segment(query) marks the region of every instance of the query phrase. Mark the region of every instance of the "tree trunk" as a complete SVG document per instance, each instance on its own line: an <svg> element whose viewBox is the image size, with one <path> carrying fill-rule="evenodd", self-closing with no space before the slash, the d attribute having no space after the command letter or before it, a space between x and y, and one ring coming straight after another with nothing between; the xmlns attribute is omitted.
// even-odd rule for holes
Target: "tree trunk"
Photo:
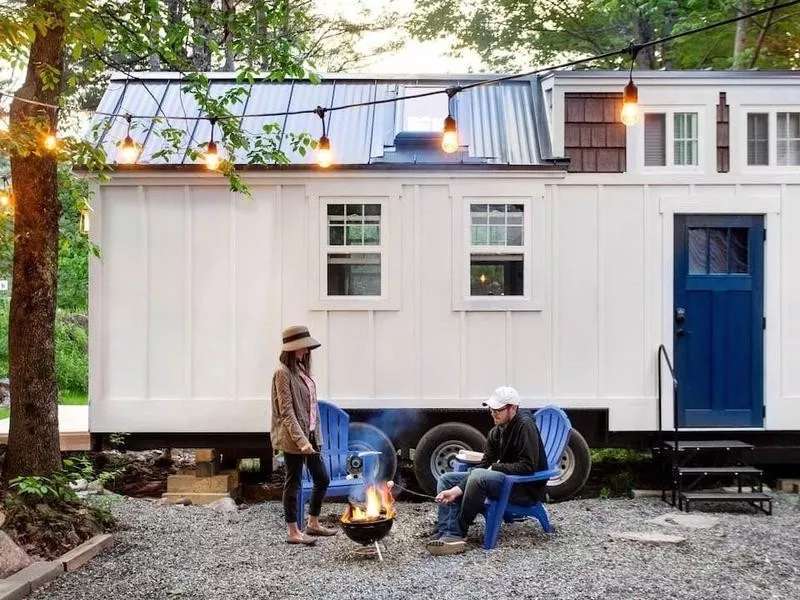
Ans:
<svg viewBox="0 0 800 600"><path fill-rule="evenodd" d="M166 29L173 27L180 27L183 19L184 12L184 8L182 0L167 0L168 24ZM173 48L174 52L184 61L188 61L187 49L182 45L180 48Z"/></svg>
<svg viewBox="0 0 800 600"><path fill-rule="evenodd" d="M226 22L222 38L225 50L225 62L223 70L231 72L235 70L235 53L233 47L233 40L231 34L231 29L227 22L235 19L235 6L232 5L232 0L223 0L223 5L226 15Z"/></svg>
<svg viewBox="0 0 800 600"><path fill-rule="evenodd" d="M758 60L761 50L763 47L766 36L773 23L774 11L770 11L767 16L764 26L760 30L751 58L748 68L753 70L757 65ZM771 6L774 7L778 2L778 0L773 0Z"/></svg>
<svg viewBox="0 0 800 600"><path fill-rule="evenodd" d="M60 210L57 185L57 163L55 154L42 150L41 154L11 155L11 171L14 190L14 232L13 287L10 310L9 337L11 412L8 444L4 468L4 482L19 475L48 475L61 468L55 371L55 324L59 222ZM37 72L44 66L52 67L63 75L64 39L62 2L34 2L39 10L52 14L55 26L43 33L38 30L32 44L25 83L17 93L18 97L56 105L61 93L61 84L46 90ZM27 117L48 115L54 132L57 124L56 110L15 100L11 103L11 129L26 127Z"/></svg>
<svg viewBox="0 0 800 600"><path fill-rule="evenodd" d="M197 71L202 72L211 70L211 52L208 42L212 34L212 29L208 19L211 8L211 0L201 0L195 4L196 13L193 17L194 28L193 39L192 68Z"/></svg>
<svg viewBox="0 0 800 600"><path fill-rule="evenodd" d="M732 70L739 70L743 68L746 58L745 54L747 38L747 28L749 19L743 19L736 22L736 27L733 52L732 65ZM736 7L737 16L743 15L750 11L750 5L749 0L737 0Z"/></svg>

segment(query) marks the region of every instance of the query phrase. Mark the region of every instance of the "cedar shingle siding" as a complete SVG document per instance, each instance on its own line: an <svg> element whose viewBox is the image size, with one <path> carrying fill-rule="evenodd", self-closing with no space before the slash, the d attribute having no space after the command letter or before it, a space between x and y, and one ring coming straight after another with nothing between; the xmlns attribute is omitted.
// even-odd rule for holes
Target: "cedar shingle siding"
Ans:
<svg viewBox="0 0 800 600"><path fill-rule="evenodd" d="M622 103L622 93L565 93L565 155L570 158L569 172L624 172L626 164L626 128L619 120Z"/></svg>

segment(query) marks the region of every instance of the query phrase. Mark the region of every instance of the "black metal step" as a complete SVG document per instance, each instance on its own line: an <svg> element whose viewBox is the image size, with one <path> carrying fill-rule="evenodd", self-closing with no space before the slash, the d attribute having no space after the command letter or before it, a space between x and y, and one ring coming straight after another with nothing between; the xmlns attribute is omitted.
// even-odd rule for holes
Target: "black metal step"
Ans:
<svg viewBox="0 0 800 600"><path fill-rule="evenodd" d="M727 466L723 467L679 467L678 472L683 475L695 475L728 474L732 475L745 474L760 475L764 472L756 467L748 466Z"/></svg>
<svg viewBox="0 0 800 600"><path fill-rule="evenodd" d="M677 448L677 452L707 450L745 450L755 448L752 444L747 443L737 440L698 440L694 441L684 440L679 440ZM674 442L663 442L663 447L668 450L674 450L675 446Z"/></svg>
<svg viewBox="0 0 800 600"><path fill-rule="evenodd" d="M679 495L685 500L696 501L709 501L713 502L720 501L746 501L750 502L757 501L772 501L772 495L762 492L744 492L740 493L718 492L683 492Z"/></svg>

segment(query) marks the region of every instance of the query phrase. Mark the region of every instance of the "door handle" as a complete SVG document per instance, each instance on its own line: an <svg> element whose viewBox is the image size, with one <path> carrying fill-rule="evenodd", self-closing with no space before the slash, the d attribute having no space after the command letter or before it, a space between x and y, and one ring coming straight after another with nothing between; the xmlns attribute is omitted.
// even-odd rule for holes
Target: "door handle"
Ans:
<svg viewBox="0 0 800 600"><path fill-rule="evenodd" d="M675 310L675 322L679 324L686 322L686 309L682 307L677 307Z"/></svg>
<svg viewBox="0 0 800 600"><path fill-rule="evenodd" d="M680 327L676 329L675 334L678 337L682 337L686 336L689 332L684 329L685 328Z"/></svg>

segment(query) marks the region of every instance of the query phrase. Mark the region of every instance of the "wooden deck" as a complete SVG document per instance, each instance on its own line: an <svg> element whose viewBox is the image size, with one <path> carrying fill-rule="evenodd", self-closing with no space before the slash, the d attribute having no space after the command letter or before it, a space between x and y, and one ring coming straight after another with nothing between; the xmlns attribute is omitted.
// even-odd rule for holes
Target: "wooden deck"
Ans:
<svg viewBox="0 0 800 600"><path fill-rule="evenodd" d="M90 448L90 434L87 432L60 432L60 448L62 452L69 451L88 451ZM8 434L4 433L0 433L0 444L8 444Z"/></svg>

